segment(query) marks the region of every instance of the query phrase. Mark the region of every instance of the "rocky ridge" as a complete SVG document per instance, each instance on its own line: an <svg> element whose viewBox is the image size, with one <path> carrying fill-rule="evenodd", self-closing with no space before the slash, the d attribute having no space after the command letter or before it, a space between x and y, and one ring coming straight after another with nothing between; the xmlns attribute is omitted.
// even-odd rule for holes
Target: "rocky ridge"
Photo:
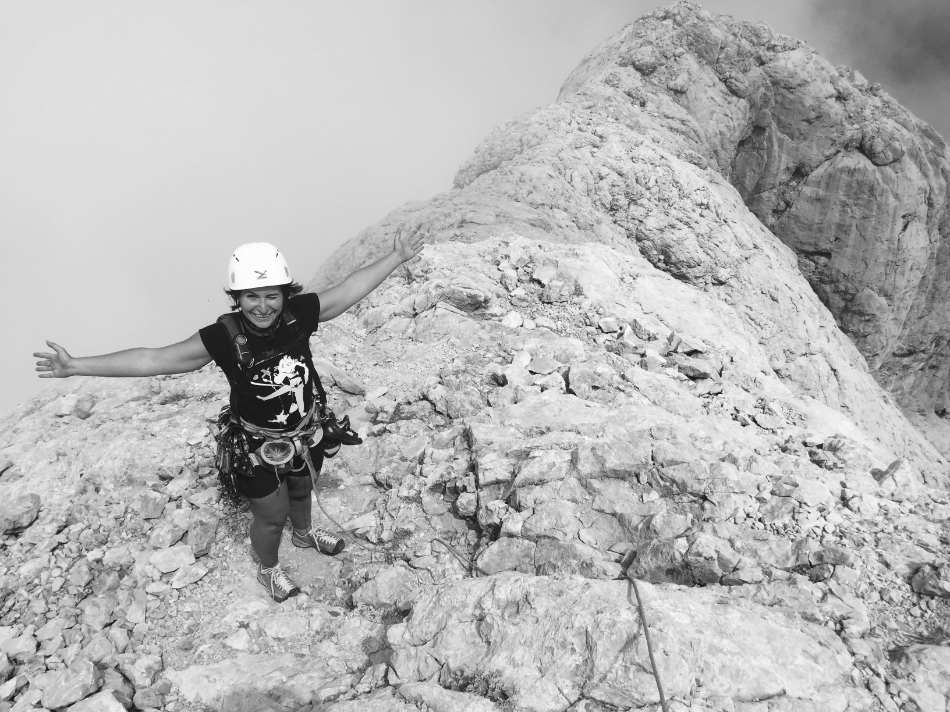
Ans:
<svg viewBox="0 0 950 712"><path fill-rule="evenodd" d="M356 309L321 328L311 344L334 408L348 414L367 441L327 461L316 502L348 531L348 548L335 559L285 546L280 555L306 593L281 605L270 602L254 579L242 506L221 500L212 475L211 426L227 392L227 382L212 368L177 378L63 381L5 417L0 441L0 655L0 709L353 712L520 710L590 712L660 708L643 630L648 625L672 711L943 710L950 690L946 462L901 414L803 278L795 255L761 224L710 160L676 137L677 109L648 87L625 109L612 98L613 48L645 31L679 34L685 54L703 24L756 35L774 63L802 45L679 3L632 26L594 52L567 84L559 101L495 132L460 171L456 190L389 216L335 254L311 286L322 287L380 251L401 221L420 223L431 244ZM638 580L648 619L641 620L629 579Z"/></svg>

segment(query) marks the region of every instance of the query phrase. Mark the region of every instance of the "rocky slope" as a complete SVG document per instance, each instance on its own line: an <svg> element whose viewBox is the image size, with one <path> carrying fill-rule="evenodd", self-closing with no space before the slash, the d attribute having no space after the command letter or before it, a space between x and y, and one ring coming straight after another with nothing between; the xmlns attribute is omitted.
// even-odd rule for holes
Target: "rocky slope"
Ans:
<svg viewBox="0 0 950 712"><path fill-rule="evenodd" d="M25 709L315 712L660 710L645 633L648 628L671 710L751 712L823 710L946 710L950 693L947 463L876 382L864 358L811 287L800 258L756 217L759 208L736 175L752 176L748 157L735 157L743 124L691 113L684 96L700 93L736 117L753 106L713 71L712 44L788 75L800 65L826 66L804 46L758 26L710 16L681 2L631 25L595 51L568 80L558 101L494 132L458 173L455 190L392 214L338 251L310 286L319 290L388 247L397 224L420 224L430 244L368 299L317 333L311 343L335 408L348 413L367 441L327 462L316 503L348 532L348 549L336 559L284 545L281 556L307 594L277 606L254 581L243 506L221 500L213 481L210 427L228 387L212 367L180 378L63 381L6 417L0 438L0 679L0 712ZM637 580L646 616L640 616L631 580Z"/></svg>

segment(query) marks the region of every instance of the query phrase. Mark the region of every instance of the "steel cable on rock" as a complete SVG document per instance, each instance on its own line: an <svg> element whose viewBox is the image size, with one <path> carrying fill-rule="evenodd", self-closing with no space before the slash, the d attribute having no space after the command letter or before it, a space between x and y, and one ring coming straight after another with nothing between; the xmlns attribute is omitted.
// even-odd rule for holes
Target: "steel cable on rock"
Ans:
<svg viewBox="0 0 950 712"><path fill-rule="evenodd" d="M659 695L662 712L670 712L665 698L665 694L660 674L656 662L652 642L649 631L649 626L642 600L637 580L627 573L627 578L634 591L647 645L648 653L654 678L656 683Z"/></svg>

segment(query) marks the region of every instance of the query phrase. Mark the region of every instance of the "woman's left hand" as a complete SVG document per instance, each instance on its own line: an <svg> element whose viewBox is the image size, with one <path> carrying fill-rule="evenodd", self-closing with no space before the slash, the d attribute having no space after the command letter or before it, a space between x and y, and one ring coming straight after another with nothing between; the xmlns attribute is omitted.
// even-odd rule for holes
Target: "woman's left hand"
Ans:
<svg viewBox="0 0 950 712"><path fill-rule="evenodd" d="M405 262L413 258L419 254L424 246L424 242L421 233L421 225L417 225L407 232L409 234L403 234L404 226L399 226L396 231L393 250L397 255L401 262Z"/></svg>

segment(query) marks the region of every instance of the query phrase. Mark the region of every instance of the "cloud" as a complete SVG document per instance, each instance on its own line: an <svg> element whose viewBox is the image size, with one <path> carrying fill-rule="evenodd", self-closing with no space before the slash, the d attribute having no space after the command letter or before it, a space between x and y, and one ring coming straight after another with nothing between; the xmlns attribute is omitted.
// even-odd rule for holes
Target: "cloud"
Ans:
<svg viewBox="0 0 950 712"><path fill-rule="evenodd" d="M950 138L950 13L950 0L812 0L815 27L833 61L845 62L867 76L870 81L880 82L887 91L906 104L918 115L929 122L946 137Z"/></svg>

